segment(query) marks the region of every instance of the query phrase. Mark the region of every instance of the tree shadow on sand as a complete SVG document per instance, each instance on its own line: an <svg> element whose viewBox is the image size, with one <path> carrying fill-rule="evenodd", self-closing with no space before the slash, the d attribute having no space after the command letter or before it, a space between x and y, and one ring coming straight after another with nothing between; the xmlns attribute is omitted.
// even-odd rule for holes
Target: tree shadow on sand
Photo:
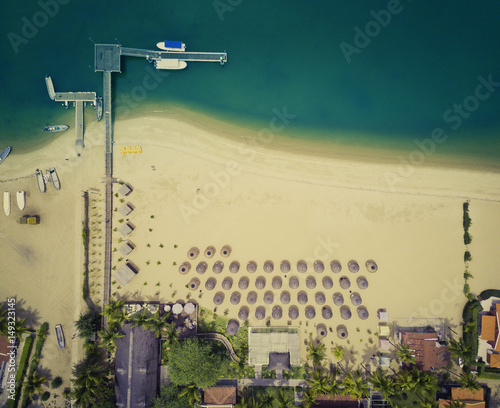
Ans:
<svg viewBox="0 0 500 408"><path fill-rule="evenodd" d="M26 308L26 301L22 299L16 299L16 303L15 307L16 313L16 318L20 320L26 318L25 326L35 329L39 327L41 323L40 322L40 318L38 310L34 309L30 306ZM0 309L5 310L8 308L7 301L1 303Z"/></svg>

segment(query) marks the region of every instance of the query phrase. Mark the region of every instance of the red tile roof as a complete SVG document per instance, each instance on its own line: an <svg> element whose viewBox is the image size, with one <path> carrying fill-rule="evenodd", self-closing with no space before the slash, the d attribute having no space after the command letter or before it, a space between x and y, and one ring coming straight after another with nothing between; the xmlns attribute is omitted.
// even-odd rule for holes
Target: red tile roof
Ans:
<svg viewBox="0 0 500 408"><path fill-rule="evenodd" d="M446 346L436 346L438 336L436 332L429 333L401 332L402 344L408 344L413 351L413 353L417 367L422 370L429 370L433 367L445 367L449 362L449 355Z"/></svg>
<svg viewBox="0 0 500 408"><path fill-rule="evenodd" d="M484 394L484 390L482 389L470 391L471 390L463 389L458 387L454 387L451 389L452 399L453 401L459 400L464 403L465 403L467 407L474 408L485 408ZM439 399L439 408L448 408L450 400Z"/></svg>
<svg viewBox="0 0 500 408"><path fill-rule="evenodd" d="M491 367L496 368L500 368L500 354L492 354L488 353L487 356L487 361L490 366Z"/></svg>
<svg viewBox="0 0 500 408"><path fill-rule="evenodd" d="M9 354L12 349L7 346L12 346L9 342L7 337L3 335L0 335L0 363L3 362L8 362L9 360L9 356L4 354Z"/></svg>

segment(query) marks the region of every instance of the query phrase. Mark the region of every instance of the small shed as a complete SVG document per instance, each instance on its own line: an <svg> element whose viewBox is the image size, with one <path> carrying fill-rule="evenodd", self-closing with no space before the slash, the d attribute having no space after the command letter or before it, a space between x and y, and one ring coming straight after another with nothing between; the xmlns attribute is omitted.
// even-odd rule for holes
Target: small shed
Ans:
<svg viewBox="0 0 500 408"><path fill-rule="evenodd" d="M290 353L288 352L284 353L272 352L270 353L269 354L269 361L268 370L272 370L281 371L285 370L289 371L291 369L290 366Z"/></svg>
<svg viewBox="0 0 500 408"><path fill-rule="evenodd" d="M124 255L128 255L133 249L133 248L129 243L125 243L120 247L119 251Z"/></svg>
<svg viewBox="0 0 500 408"><path fill-rule="evenodd" d="M133 230L130 226L129 224L125 224L121 226L118 231L124 236L125 236L131 233Z"/></svg>
<svg viewBox="0 0 500 408"><path fill-rule="evenodd" d="M127 204L124 204L118 208L118 212L123 215L126 216L131 213L133 209Z"/></svg>
<svg viewBox="0 0 500 408"><path fill-rule="evenodd" d="M118 193L124 196L126 196L132 192L131 188L129 187L125 184L124 183L118 191Z"/></svg>
<svg viewBox="0 0 500 408"><path fill-rule="evenodd" d="M123 285L125 285L132 280L135 275L136 275L135 271L130 268L127 264L123 265L119 270L114 273L113 277L117 280Z"/></svg>

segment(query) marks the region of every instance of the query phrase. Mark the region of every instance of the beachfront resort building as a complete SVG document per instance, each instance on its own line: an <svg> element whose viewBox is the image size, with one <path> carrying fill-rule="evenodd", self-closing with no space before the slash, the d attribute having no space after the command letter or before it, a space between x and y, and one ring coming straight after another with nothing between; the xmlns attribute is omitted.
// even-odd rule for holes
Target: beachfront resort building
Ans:
<svg viewBox="0 0 500 408"><path fill-rule="evenodd" d="M204 403L199 405L200 407L209 408L232 408L236 404L237 394L237 388L232 386L219 386L215 387L208 387L204 389Z"/></svg>
<svg viewBox="0 0 500 408"><path fill-rule="evenodd" d="M485 408L484 391L482 387L478 390L469 390L464 388L456 387L451 387L451 398L447 399L441 398L439 400L439 408L448 408L451 401L458 401L458 400L462 403L464 403L466 408Z"/></svg>
<svg viewBox="0 0 500 408"><path fill-rule="evenodd" d="M488 311L481 315L481 327L480 332L482 341L486 342L486 360L490 367L500 368L500 336L499 332L500 306L500 299L492 301L491 307Z"/></svg>

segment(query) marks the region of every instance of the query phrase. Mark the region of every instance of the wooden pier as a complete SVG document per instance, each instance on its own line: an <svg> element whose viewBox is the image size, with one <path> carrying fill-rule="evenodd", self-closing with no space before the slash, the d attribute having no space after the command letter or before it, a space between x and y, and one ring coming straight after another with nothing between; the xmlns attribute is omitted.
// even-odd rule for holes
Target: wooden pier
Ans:
<svg viewBox="0 0 500 408"><path fill-rule="evenodd" d="M121 55L133 57L145 58L150 61L165 59L174 59L188 62L220 62L222 65L227 62L227 52L188 52L166 51L147 50L141 49L121 47Z"/></svg>

